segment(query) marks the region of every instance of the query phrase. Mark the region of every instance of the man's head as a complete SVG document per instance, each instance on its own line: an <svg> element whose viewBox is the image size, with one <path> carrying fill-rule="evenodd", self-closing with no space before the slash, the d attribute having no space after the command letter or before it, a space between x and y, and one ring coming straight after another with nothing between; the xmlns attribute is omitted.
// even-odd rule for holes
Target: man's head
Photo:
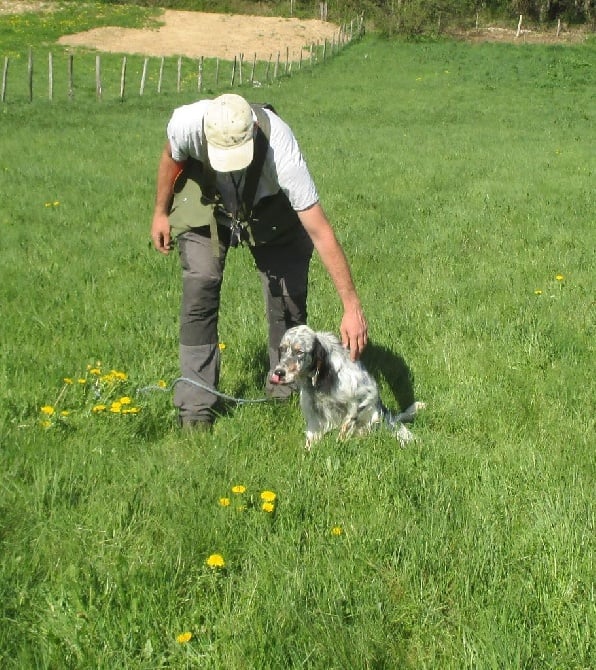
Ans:
<svg viewBox="0 0 596 670"><path fill-rule="evenodd" d="M254 149L254 123L252 109L246 100L237 94L224 94L211 101L204 118L204 129L210 163L213 169L218 172L230 172L246 168L252 162Z"/></svg>

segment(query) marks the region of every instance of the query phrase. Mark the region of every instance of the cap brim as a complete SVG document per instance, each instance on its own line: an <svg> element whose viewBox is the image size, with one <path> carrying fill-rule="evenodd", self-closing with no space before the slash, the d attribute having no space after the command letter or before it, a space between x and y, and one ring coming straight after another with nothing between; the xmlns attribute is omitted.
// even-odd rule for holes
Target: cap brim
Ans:
<svg viewBox="0 0 596 670"><path fill-rule="evenodd" d="M245 169L252 162L254 151L254 143L252 139L240 146L225 148L215 147L208 143L208 155L211 166L216 172L228 172Z"/></svg>

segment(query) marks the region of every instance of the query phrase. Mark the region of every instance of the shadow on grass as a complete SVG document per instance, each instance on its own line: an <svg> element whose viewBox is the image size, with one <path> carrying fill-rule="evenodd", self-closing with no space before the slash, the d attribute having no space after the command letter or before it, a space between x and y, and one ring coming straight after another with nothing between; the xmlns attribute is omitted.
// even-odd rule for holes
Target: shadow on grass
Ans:
<svg viewBox="0 0 596 670"><path fill-rule="evenodd" d="M389 349L381 345L369 343L362 356L362 362L378 383L383 379L388 386L399 405L399 409L403 411L415 401L414 380L412 372L403 358Z"/></svg>

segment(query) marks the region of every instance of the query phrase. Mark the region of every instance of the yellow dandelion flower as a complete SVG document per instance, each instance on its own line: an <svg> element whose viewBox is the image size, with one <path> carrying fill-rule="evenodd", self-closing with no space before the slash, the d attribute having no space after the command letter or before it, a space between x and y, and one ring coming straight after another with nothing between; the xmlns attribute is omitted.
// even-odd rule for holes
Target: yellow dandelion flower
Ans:
<svg viewBox="0 0 596 670"><path fill-rule="evenodd" d="M83 385L87 383L87 380L84 378L79 378L77 381L77 383Z"/></svg>
<svg viewBox="0 0 596 670"><path fill-rule="evenodd" d="M539 289L536 289L534 292L534 294L540 296L538 295L542 295L543 291Z"/></svg>
<svg viewBox="0 0 596 670"><path fill-rule="evenodd" d="M107 408L105 404L98 404L92 407L92 412L97 413L107 410L105 409Z"/></svg>
<svg viewBox="0 0 596 670"><path fill-rule="evenodd" d="M263 502L261 508L262 506L262 510L268 513L272 513L275 509L275 505L271 502Z"/></svg>
<svg viewBox="0 0 596 670"><path fill-rule="evenodd" d="M232 487L232 493L237 494L242 494L246 492L246 487L243 485L236 485Z"/></svg>
<svg viewBox="0 0 596 670"><path fill-rule="evenodd" d="M331 530L331 534L334 536L339 536L343 534L343 530L341 526L334 526Z"/></svg>
<svg viewBox="0 0 596 670"><path fill-rule="evenodd" d="M122 409L121 403L117 402L113 402L109 408L110 412L116 413L120 413Z"/></svg>
<svg viewBox="0 0 596 670"><path fill-rule="evenodd" d="M115 379L124 381L128 379L128 375L124 372L113 370L111 372L112 377Z"/></svg>
<svg viewBox="0 0 596 670"><path fill-rule="evenodd" d="M157 382L157 386L160 388L167 388L167 384L164 380L160 380Z"/></svg>
<svg viewBox="0 0 596 670"><path fill-rule="evenodd" d="M267 491L263 491L260 495L261 500L265 502L273 503L276 500L277 496L274 492L266 490Z"/></svg>
<svg viewBox="0 0 596 670"><path fill-rule="evenodd" d="M222 555L217 553L213 553L206 560L207 565L212 568L223 568L225 565L225 561Z"/></svg>
<svg viewBox="0 0 596 670"><path fill-rule="evenodd" d="M218 347L220 351L224 351L226 348L226 344L222 342L221 341L218 345Z"/></svg>
<svg viewBox="0 0 596 670"><path fill-rule="evenodd" d="M98 376L101 374L101 370L98 368L89 368L89 373L93 375Z"/></svg>
<svg viewBox="0 0 596 670"><path fill-rule="evenodd" d="M122 397L121 397L119 401L122 405L128 405L132 403L132 399L130 397L126 396Z"/></svg>
<svg viewBox="0 0 596 670"><path fill-rule="evenodd" d="M565 278L563 274L558 273L558 274L555 275L555 279L558 281L563 281Z"/></svg>
<svg viewBox="0 0 596 670"><path fill-rule="evenodd" d="M225 507L230 506L231 502L230 498L224 497L223 497L219 499L219 505Z"/></svg>
<svg viewBox="0 0 596 670"><path fill-rule="evenodd" d="M63 380L65 384L73 384L73 379L68 377L67 377L63 379Z"/></svg>
<svg viewBox="0 0 596 670"><path fill-rule="evenodd" d="M176 637L176 641L180 644L185 644L189 642L192 638L192 633L187 631L180 634Z"/></svg>
<svg viewBox="0 0 596 670"><path fill-rule="evenodd" d="M55 412L55 410L53 406L47 405L46 406L42 406L40 409L41 413L46 415L48 416L52 416Z"/></svg>
<svg viewBox="0 0 596 670"><path fill-rule="evenodd" d="M139 407L129 407L122 409L121 412L123 414L137 414L141 411Z"/></svg>
<svg viewBox="0 0 596 670"><path fill-rule="evenodd" d="M60 205L60 202L58 201L54 201L53 203L53 207L54 206L56 207Z"/></svg>

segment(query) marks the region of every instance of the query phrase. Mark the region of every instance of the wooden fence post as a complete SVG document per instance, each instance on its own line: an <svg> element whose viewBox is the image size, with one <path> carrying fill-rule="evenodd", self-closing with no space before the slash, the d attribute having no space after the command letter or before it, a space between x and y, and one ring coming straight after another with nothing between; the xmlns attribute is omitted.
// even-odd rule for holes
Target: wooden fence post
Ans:
<svg viewBox="0 0 596 670"><path fill-rule="evenodd" d="M198 79L197 84L198 88L198 92L201 93L203 89L203 74L204 58L205 57L201 56L198 63Z"/></svg>
<svg viewBox="0 0 596 670"><path fill-rule="evenodd" d="M268 83L269 83L269 77L271 64L272 54L270 54L269 59L267 65L265 78L265 82Z"/></svg>
<svg viewBox="0 0 596 670"><path fill-rule="evenodd" d="M275 62L274 72L273 76L274 80L277 79L279 67L280 57L280 53L278 50L277 54L276 63Z"/></svg>
<svg viewBox="0 0 596 670"><path fill-rule="evenodd" d="M160 63L157 91L159 95L161 92L163 76L165 57L162 56Z"/></svg>
<svg viewBox="0 0 596 670"><path fill-rule="evenodd" d="M125 94L126 79L127 61L127 56L124 56L123 59L121 71L120 88L120 100L123 101Z"/></svg>
<svg viewBox="0 0 596 670"><path fill-rule="evenodd" d="M234 58L232 69L232 74L231 78L230 87L233 87L235 82L236 71L237 63L237 58L235 55Z"/></svg>
<svg viewBox="0 0 596 670"><path fill-rule="evenodd" d="M32 102L33 98L33 58L32 49L29 49L28 62L28 81L29 101Z"/></svg>
<svg viewBox="0 0 596 670"><path fill-rule="evenodd" d="M252 86L254 82L255 71L256 67L256 59L257 55L255 51L253 58L250 79L250 85Z"/></svg>
<svg viewBox="0 0 596 670"><path fill-rule="evenodd" d="M102 96L101 68L101 59L100 55L96 55L96 96L98 100L101 100Z"/></svg>
<svg viewBox="0 0 596 670"><path fill-rule="evenodd" d="M2 81L1 97L1 101L4 103L6 99L7 81L9 62L9 57L5 55L4 61Z"/></svg>
<svg viewBox="0 0 596 670"><path fill-rule="evenodd" d="M67 92L69 100L72 100L74 96L74 58L73 54L69 54L68 61L67 69L68 83L68 90Z"/></svg>
<svg viewBox="0 0 596 670"><path fill-rule="evenodd" d="M48 54L48 90L49 102L53 101L53 90L54 86L53 73L53 55L51 51Z"/></svg>
<svg viewBox="0 0 596 670"><path fill-rule="evenodd" d="M521 32L522 23L523 17L524 16L520 14L519 19L516 35L516 38L518 38Z"/></svg>
<svg viewBox="0 0 596 670"><path fill-rule="evenodd" d="M145 86L149 59L146 57L144 60L141 80L140 89L140 93L138 93L142 96L143 95Z"/></svg>
<svg viewBox="0 0 596 670"><path fill-rule="evenodd" d="M216 61L215 83L215 87L217 87L219 82L219 66L220 68L219 58L217 58Z"/></svg>
<svg viewBox="0 0 596 670"><path fill-rule="evenodd" d="M239 85L242 86L243 82L243 73L242 69L244 57L244 54L241 52L239 55Z"/></svg>

